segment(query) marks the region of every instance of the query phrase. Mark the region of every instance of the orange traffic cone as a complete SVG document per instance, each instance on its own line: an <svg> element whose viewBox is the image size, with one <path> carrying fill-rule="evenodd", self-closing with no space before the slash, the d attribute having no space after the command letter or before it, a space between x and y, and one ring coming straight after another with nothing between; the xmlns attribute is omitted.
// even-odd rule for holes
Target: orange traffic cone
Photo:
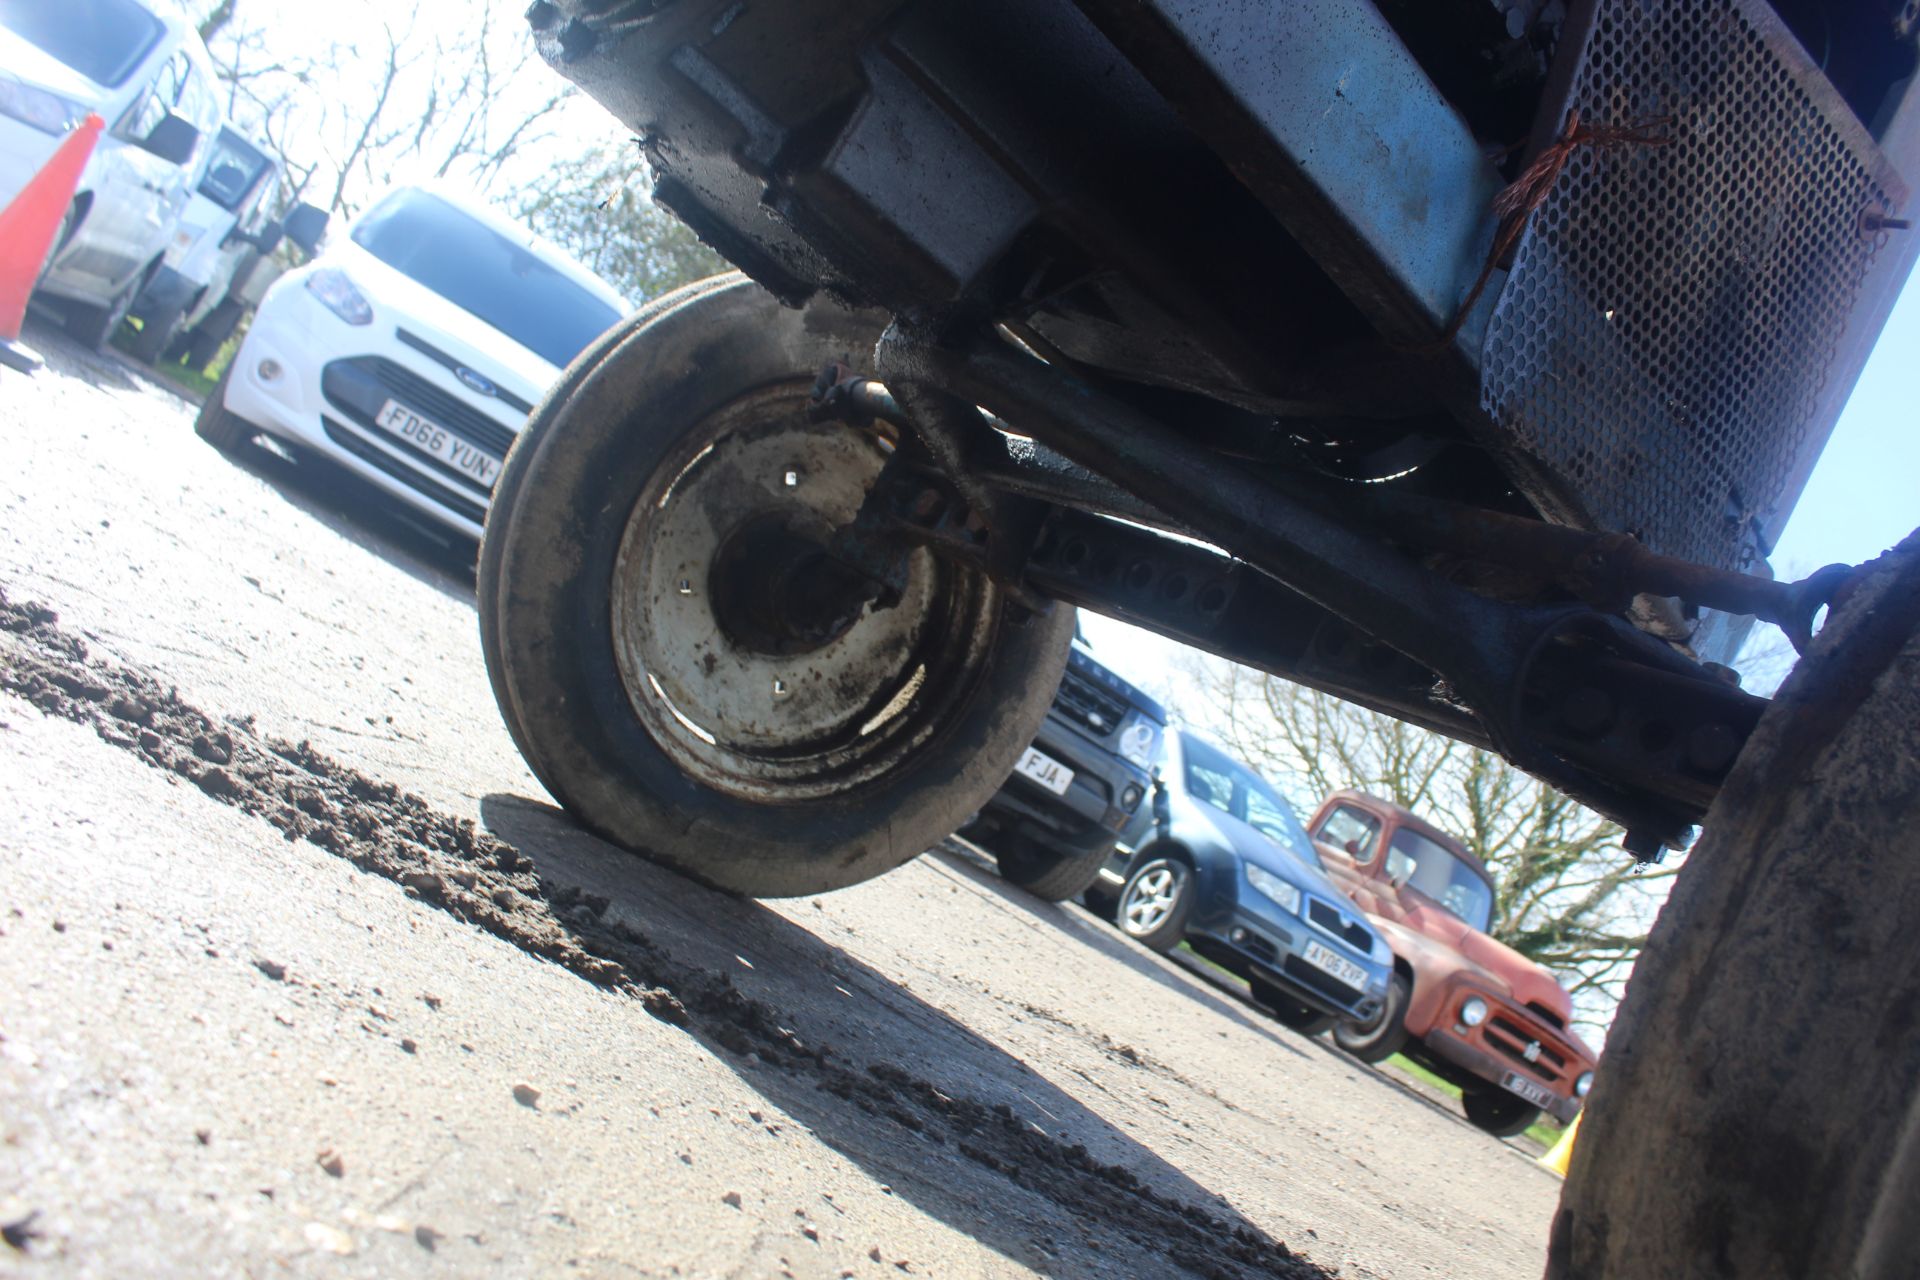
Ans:
<svg viewBox="0 0 1920 1280"><path fill-rule="evenodd" d="M90 113L62 142L52 157L0 214L0 361L31 370L40 360L17 343L26 306L104 123L99 115Z"/></svg>

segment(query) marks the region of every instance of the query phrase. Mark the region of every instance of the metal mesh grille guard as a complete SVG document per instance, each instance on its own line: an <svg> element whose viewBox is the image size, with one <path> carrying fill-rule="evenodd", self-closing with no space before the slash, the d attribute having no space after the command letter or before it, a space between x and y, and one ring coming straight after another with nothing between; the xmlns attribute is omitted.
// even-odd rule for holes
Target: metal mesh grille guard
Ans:
<svg viewBox="0 0 1920 1280"><path fill-rule="evenodd" d="M1489 328L1483 359L1483 409L1583 510L1574 515L1601 527L1631 532L1658 551L1731 568L1749 568L1777 531L1829 429L1845 384L1829 392L1829 376L1871 263L1885 239L1862 220L1905 197L1875 147L1768 9L1740 0L1601 0L1567 102L1589 122L1627 124L1661 117L1673 145L1578 152L1522 240Z"/></svg>

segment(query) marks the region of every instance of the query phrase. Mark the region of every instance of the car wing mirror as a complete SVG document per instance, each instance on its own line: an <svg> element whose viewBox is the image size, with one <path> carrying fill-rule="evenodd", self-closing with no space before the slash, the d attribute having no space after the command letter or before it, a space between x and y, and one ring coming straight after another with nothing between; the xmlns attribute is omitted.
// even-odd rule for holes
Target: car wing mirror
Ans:
<svg viewBox="0 0 1920 1280"><path fill-rule="evenodd" d="M330 223L330 216L328 212L310 204L302 202L297 204L287 214L282 224L286 238L300 247L307 256L312 257L316 253Z"/></svg>
<svg viewBox="0 0 1920 1280"><path fill-rule="evenodd" d="M163 160L176 165L186 164L191 158L200 138L200 130L182 116L168 112L137 145Z"/></svg>

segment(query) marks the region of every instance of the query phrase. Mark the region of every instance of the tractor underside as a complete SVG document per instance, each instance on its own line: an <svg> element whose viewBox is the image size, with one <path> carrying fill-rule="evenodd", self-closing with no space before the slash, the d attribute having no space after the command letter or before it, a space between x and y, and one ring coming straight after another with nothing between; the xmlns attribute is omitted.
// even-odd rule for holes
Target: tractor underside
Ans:
<svg viewBox="0 0 1920 1280"><path fill-rule="evenodd" d="M545 56L638 135L662 202L759 283L793 305L820 295L894 317L880 345L823 371L815 414L892 425L904 439L834 548L855 603L885 601L893 549L910 545L980 569L1039 609L1049 597L1092 608L1504 754L1621 823L1639 857L1686 840L1764 709L1724 668L1756 615L1803 642L1848 575L1775 583L1765 561L1913 261L1905 220L1920 121L1911 92L1918 6L1886 0L1544 0L815 0L539 0L528 14Z"/></svg>

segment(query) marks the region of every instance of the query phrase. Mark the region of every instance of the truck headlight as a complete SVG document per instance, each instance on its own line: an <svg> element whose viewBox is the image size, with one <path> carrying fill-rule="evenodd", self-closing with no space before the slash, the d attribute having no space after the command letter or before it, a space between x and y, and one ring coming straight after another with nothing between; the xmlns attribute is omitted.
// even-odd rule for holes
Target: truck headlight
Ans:
<svg viewBox="0 0 1920 1280"><path fill-rule="evenodd" d="M13 81L0 80L0 114L20 121L42 132L57 136L67 134L83 116L81 109L74 104L54 94Z"/></svg>
<svg viewBox="0 0 1920 1280"><path fill-rule="evenodd" d="M1460 1024L1470 1027L1478 1026L1487 1019L1488 1007L1485 1001L1478 996L1469 998L1461 1004L1459 1015Z"/></svg>
<svg viewBox="0 0 1920 1280"><path fill-rule="evenodd" d="M1295 886L1276 875L1252 863L1246 863L1246 873L1248 881L1253 888L1276 903L1291 914L1299 915L1301 902L1300 891Z"/></svg>
<svg viewBox="0 0 1920 1280"><path fill-rule="evenodd" d="M1126 759L1144 769L1150 768L1155 757L1159 736L1159 726L1150 718L1136 710L1128 717L1119 739L1119 753Z"/></svg>
<svg viewBox="0 0 1920 1280"><path fill-rule="evenodd" d="M1573 1089L1576 1096L1583 1099L1587 1096L1593 1081L1593 1072L1589 1071L1581 1074L1574 1083Z"/></svg>
<svg viewBox="0 0 1920 1280"><path fill-rule="evenodd" d="M305 286L324 306L349 325L362 326L370 324L373 317L372 306L344 272L333 268L326 268L314 272L305 279Z"/></svg>

